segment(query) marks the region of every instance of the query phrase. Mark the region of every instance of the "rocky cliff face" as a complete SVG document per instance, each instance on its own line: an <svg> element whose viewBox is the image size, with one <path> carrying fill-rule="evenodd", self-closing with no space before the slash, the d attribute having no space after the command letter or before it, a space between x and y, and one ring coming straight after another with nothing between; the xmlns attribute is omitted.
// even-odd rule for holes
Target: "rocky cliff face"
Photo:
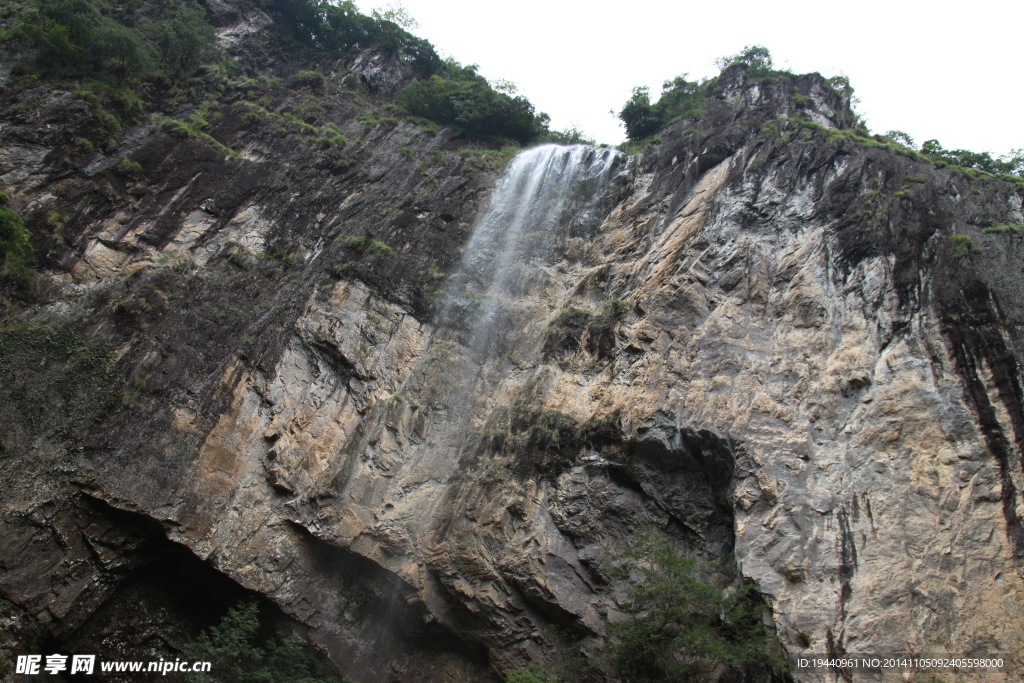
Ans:
<svg viewBox="0 0 1024 683"><path fill-rule="evenodd" d="M270 60L265 18L253 14L223 28L224 41L244 69L284 80L207 81L175 115L199 108L212 120L207 139L147 118L101 155L74 144L100 124L83 99L50 85L18 90L5 83L0 182L32 227L48 283L8 313L2 339L3 411L0 591L12 604L10 623L42 622L55 641L134 652L193 624L166 594L174 583L223 596L252 590L274 603L359 681L489 680L548 653L551 623L579 634L601 634L622 595L601 568L613 546L651 524L694 553L715 559L729 554L768 603L787 653L1012 653L1024 650L1024 508L1024 432L1021 238L982 230L996 223L1021 223L1022 187L897 155L847 131L849 106L815 74L780 83L758 81L732 67L701 121L675 124L638 155L608 162L606 177L569 201L546 230L525 231L495 293L459 259L508 155L402 118L376 97L409 77L382 55L336 63L321 86L294 79L302 58ZM599 163L592 151L571 162L589 168ZM179 568L176 580L152 569L160 563ZM824 680L825 673L797 671L796 680ZM136 626L110 626L134 611ZM488 334L473 332L486 313Z"/></svg>

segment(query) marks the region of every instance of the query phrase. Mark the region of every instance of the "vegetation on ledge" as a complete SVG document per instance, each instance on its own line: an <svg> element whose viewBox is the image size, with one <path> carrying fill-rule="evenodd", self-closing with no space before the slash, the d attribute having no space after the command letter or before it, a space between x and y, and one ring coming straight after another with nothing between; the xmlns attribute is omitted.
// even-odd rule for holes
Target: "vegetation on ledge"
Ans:
<svg viewBox="0 0 1024 683"><path fill-rule="evenodd" d="M705 683L722 680L785 680L788 664L774 635L761 616L768 609L750 584L734 585L724 564L708 565L678 553L663 537L642 533L630 549L621 550L605 568L609 576L627 585L622 619L607 622L607 638L576 644L581 653L563 651L551 662L532 665L510 673L505 683L557 683L603 679L598 670L611 675L606 678L624 683Z"/></svg>
<svg viewBox="0 0 1024 683"><path fill-rule="evenodd" d="M657 141L654 136L669 125L680 120L696 121L705 116L707 104L714 99L725 69L742 64L747 79L759 83L773 83L795 78L793 72L774 70L772 57L766 48L756 45L746 47L740 54L716 59L716 65L722 70L718 76L700 81L688 81L684 75L665 82L659 99L652 103L649 87L637 87L618 114L626 129L627 138L637 146ZM804 110L814 103L811 98L795 91L791 93L794 110L780 120L796 122L800 125L825 130L830 140L847 139L872 147L882 147L895 153L930 162L940 167L952 166L974 178L979 171L1018 184L1024 176L1024 149L1016 149L997 159L987 152L977 152L961 149L946 149L935 139L926 141L917 149L911 136L899 130L892 130L882 135L872 135L860 117L848 111L850 125L828 128L812 121ZM849 104L854 103L853 90L847 77L837 76L826 80L825 85Z"/></svg>

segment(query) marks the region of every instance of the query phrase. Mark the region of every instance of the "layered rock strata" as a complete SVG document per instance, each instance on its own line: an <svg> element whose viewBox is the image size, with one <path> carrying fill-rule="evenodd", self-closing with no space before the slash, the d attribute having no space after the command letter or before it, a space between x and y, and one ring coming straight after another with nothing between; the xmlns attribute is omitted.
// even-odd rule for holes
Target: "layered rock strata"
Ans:
<svg viewBox="0 0 1024 683"><path fill-rule="evenodd" d="M729 553L769 606L788 655L859 653L1012 653L1024 651L1022 317L1022 241L1012 234L982 232L996 223L1021 223L1021 187L896 154L851 134L848 104L815 75L769 84L731 67L701 121L674 124L589 197L525 243L505 274L485 345L473 345L474 309L454 318L445 303L445 277L458 278L461 251L497 177L487 154L454 136L402 121L366 127L367 103L341 87L342 66L315 114L363 143L341 162L315 145L228 111L211 133L239 157L143 125L122 144L144 174L127 180L102 159L67 157L73 125L59 133L46 126L79 110L68 92L42 89L8 96L0 177L9 195L38 226L53 209L73 216L39 246L51 283L5 332L5 401L3 422L0 592L20 609L49 623L54 638L88 638L89 618L121 595L163 535L300 622L346 673L361 681L486 680L548 654L551 625L598 636L623 595L602 568L612 548L654 525L689 552L716 559ZM85 372L76 359L90 351L111 356L116 373ZM52 350L33 336L32 324L72 336ZM796 680L823 681L834 673L797 671ZM370 254L367 230L393 252ZM10 349L40 347L41 364ZM957 249L952 235L965 235L979 251Z"/></svg>

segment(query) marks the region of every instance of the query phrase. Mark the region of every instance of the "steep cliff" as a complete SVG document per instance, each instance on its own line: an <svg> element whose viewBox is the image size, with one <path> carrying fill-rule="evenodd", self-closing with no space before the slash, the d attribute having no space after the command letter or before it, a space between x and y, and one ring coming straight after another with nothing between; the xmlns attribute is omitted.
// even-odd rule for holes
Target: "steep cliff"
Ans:
<svg viewBox="0 0 1024 683"><path fill-rule="evenodd" d="M676 122L633 157L584 148L527 150L505 168L505 183L548 163L541 189L563 188L547 198L495 184L510 153L401 116L386 94L412 77L384 53L365 53L322 67L323 83L296 76L314 56L280 49L268 16L254 9L226 16L220 35L244 76L206 74L172 118L201 113L211 124L200 133L148 115L100 154L77 142L103 123L81 94L49 84L20 87L5 73L0 183L33 231L43 280L8 308L0 335L2 500L0 586L15 632L39 621L50 643L135 655L175 651L175 636L204 622L180 607L182 595L226 604L249 591L273 603L359 681L490 680L551 653L553 624L579 635L601 635L623 592L603 568L612 549L648 526L708 560L729 557L770 606L779 638L790 658L813 653L1012 653L1024 650L1024 393L1021 386L1024 245L1017 232L984 229L1021 222L1022 184L934 164L853 133L849 103L816 74L778 80L754 78L741 64L724 71L701 119ZM796 680L825 680L825 672L795 671Z"/></svg>

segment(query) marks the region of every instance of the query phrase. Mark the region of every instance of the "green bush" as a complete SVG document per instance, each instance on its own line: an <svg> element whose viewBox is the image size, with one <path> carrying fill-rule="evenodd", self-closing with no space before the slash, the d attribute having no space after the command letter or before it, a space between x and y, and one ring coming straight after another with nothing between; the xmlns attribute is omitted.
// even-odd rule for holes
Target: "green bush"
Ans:
<svg viewBox="0 0 1024 683"><path fill-rule="evenodd" d="M214 29L205 19L205 10L191 2L165 7L160 16L129 25L118 21L109 15L109 8L98 0L35 0L34 12L25 13L12 31L13 40L20 46L32 51L35 69L47 74L61 74L103 76L118 83L153 74L160 74L173 78L189 75L212 52L216 37Z"/></svg>
<svg viewBox="0 0 1024 683"><path fill-rule="evenodd" d="M561 144L583 144L593 146L597 144L595 139L588 136L575 125L574 125L562 131L548 131L541 139L545 142L551 142Z"/></svg>
<svg viewBox="0 0 1024 683"><path fill-rule="evenodd" d="M168 74L175 78L193 73L203 60L211 56L216 40L215 29L206 21L205 12L199 5L190 4L179 5L166 19L146 24L146 32L158 50L160 63Z"/></svg>
<svg viewBox="0 0 1024 683"><path fill-rule="evenodd" d="M30 234L21 217L7 206L7 196L0 193L0 275L10 277L21 283L25 282L30 275L30 267L33 256L33 250L30 241Z"/></svg>
<svg viewBox="0 0 1024 683"><path fill-rule="evenodd" d="M314 90L322 90L326 88L327 81L325 76L319 72L308 70L304 70L295 74L295 80L300 85L308 87Z"/></svg>
<svg viewBox="0 0 1024 683"><path fill-rule="evenodd" d="M289 30L295 40L338 54L345 54L375 47L382 47L392 51L415 69L420 76L425 77L435 73L443 67L443 62L429 42L412 35L393 20L401 18L387 12L373 16L362 15L351 0L342 0L336 4L325 0L266 0L265 6L279 15L280 22Z"/></svg>
<svg viewBox="0 0 1024 683"><path fill-rule="evenodd" d="M649 87L635 87L632 95L618 115L626 127L627 137L631 140L640 140L653 135L666 126L679 120L700 118L703 114L703 106L707 98L707 90L712 81L695 82L689 81L682 75L663 83L661 96L655 104L651 103Z"/></svg>
<svg viewBox="0 0 1024 683"><path fill-rule="evenodd" d="M983 229L982 232L988 234L1020 234L1023 229L1024 231L1024 224L1013 224L997 223Z"/></svg>
<svg viewBox="0 0 1024 683"><path fill-rule="evenodd" d="M139 163L125 157L118 165L117 168L118 173L129 177L136 176L141 173L143 167Z"/></svg>
<svg viewBox="0 0 1024 683"><path fill-rule="evenodd" d="M762 620L762 612L768 608L757 599L751 585L720 587L703 579L703 571L695 560L681 556L662 538L646 535L640 537L634 547L622 554L611 573L616 579L636 578L627 591L628 600L623 607L628 619L608 625L608 639L603 649L609 663L624 683L715 681L724 671L777 673L786 667L772 633Z"/></svg>
<svg viewBox="0 0 1024 683"><path fill-rule="evenodd" d="M982 250L974 245L970 237L965 235L951 235L949 239L951 244L950 253L954 258L957 258L975 253L980 253Z"/></svg>
<svg viewBox="0 0 1024 683"><path fill-rule="evenodd" d="M233 683L237 681L252 681L262 683L344 683L348 679L343 679L325 657L303 640L293 635L272 638L261 644L258 635L260 629L259 606L254 600L231 608L219 624L206 630L191 644L185 648L185 654L194 661L211 661L214 669L208 673L190 675L189 680L199 683Z"/></svg>
<svg viewBox="0 0 1024 683"><path fill-rule="evenodd" d="M923 143L920 152L935 162L939 162L954 166L979 170L994 174L1011 174L1017 176L1024 176L1024 150L1016 149L998 159L994 159L988 152L977 152L961 149L947 150L937 140L933 139Z"/></svg>
<svg viewBox="0 0 1024 683"><path fill-rule="evenodd" d="M350 236L346 237L342 240L344 244L358 251L364 255L373 255L375 254L386 255L392 252L392 247L383 242L376 239L376 235L368 228L362 236Z"/></svg>
<svg viewBox="0 0 1024 683"><path fill-rule="evenodd" d="M547 133L549 116L536 113L533 106L526 98L498 92L477 72L475 66L462 66L450 61L444 71L444 76L436 74L427 79L411 83L399 93L399 98L408 113L448 125L457 125L471 136L495 139L508 139L524 144L537 140Z"/></svg>
<svg viewBox="0 0 1024 683"><path fill-rule="evenodd" d="M721 71L735 64L743 64L748 67L748 71L756 73L770 73L773 68L773 60L769 50L763 46L757 45L745 46L743 51L735 55L717 58L714 63Z"/></svg>

